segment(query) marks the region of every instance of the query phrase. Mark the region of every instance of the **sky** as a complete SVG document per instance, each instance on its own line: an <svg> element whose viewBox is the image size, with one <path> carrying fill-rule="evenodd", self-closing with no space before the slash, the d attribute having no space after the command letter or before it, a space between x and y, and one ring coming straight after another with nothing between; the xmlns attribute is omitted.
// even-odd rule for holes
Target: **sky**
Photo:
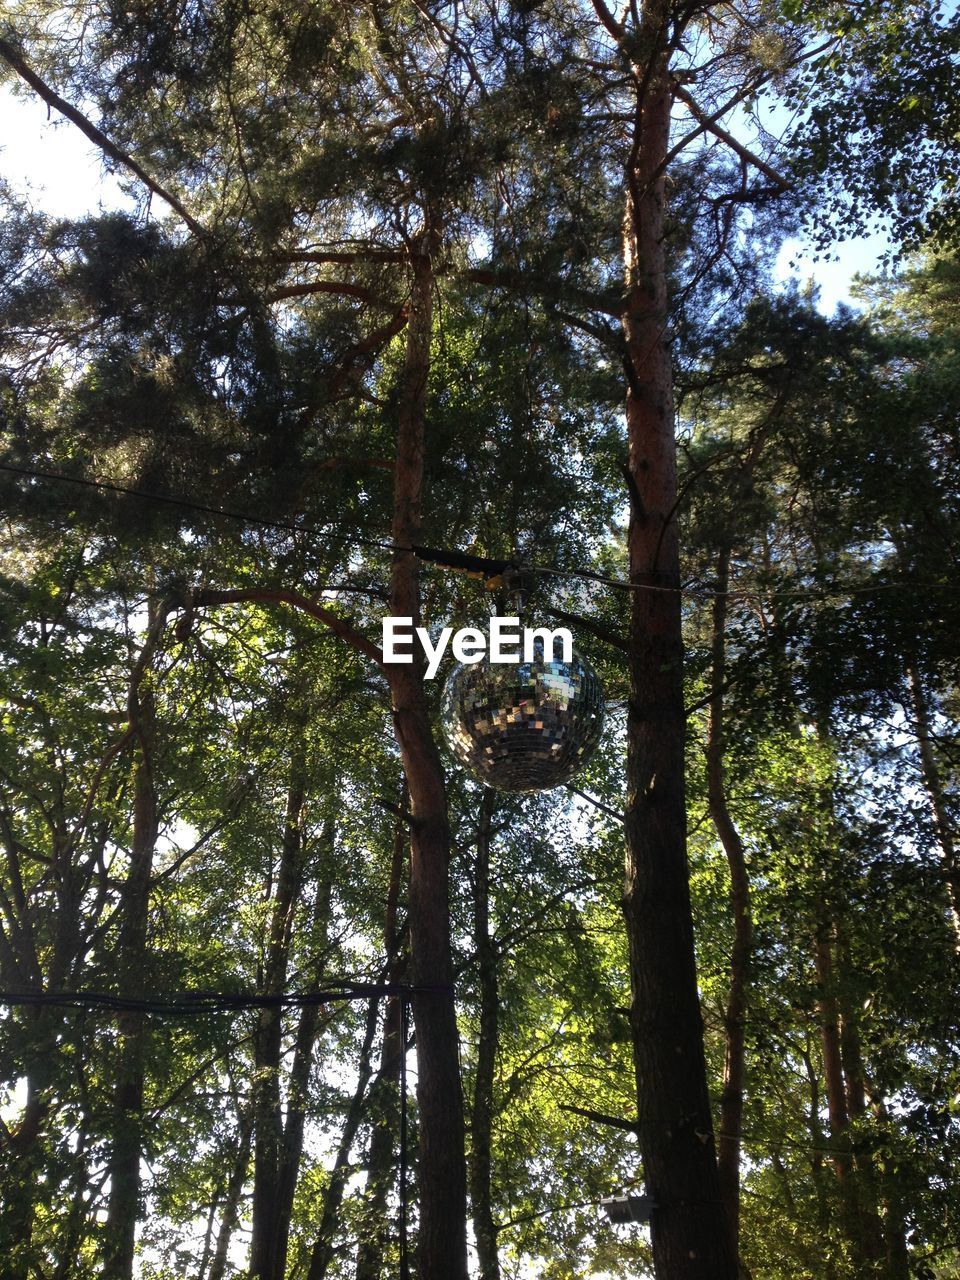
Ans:
<svg viewBox="0 0 960 1280"><path fill-rule="evenodd" d="M70 217L101 209L132 208L134 202L126 196L115 178L103 174L98 151L73 125L49 111L39 99L14 96L8 85L0 89L0 175L17 193L29 193L33 204L55 216ZM796 239L785 242L775 269L775 278L782 282L794 277L804 284L812 278L820 288L819 305L824 314L832 314L838 303L856 305L849 292L854 275L874 272L888 241L882 235L837 242L830 261L814 261L812 250Z"/></svg>

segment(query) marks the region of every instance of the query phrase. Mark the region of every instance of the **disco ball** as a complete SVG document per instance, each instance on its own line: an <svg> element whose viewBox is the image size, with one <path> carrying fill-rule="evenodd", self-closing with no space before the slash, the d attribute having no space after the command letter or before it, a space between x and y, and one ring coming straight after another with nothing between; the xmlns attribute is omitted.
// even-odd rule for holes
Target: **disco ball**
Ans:
<svg viewBox="0 0 960 1280"><path fill-rule="evenodd" d="M571 662L537 660L516 664L480 662L456 667L448 679L443 696L443 720L445 735L454 757L475 779L498 791L529 792L551 789L569 780L588 760L601 738L604 706L602 684L589 663L574 651Z"/></svg>

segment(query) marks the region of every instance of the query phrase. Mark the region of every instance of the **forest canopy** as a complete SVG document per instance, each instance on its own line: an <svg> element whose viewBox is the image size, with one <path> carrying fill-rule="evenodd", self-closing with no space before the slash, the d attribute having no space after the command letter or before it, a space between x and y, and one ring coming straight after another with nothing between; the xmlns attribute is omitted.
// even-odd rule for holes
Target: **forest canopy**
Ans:
<svg viewBox="0 0 960 1280"><path fill-rule="evenodd" d="M960 1276L960 989L960 669L957 557L960 528L960 33L955 6L900 0L629 0L404 0L50 4L10 3L0 24L0 78L93 144L128 205L59 219L4 183L0 245L0 1245L10 1280L303 1280L464 1279L945 1280ZM599 750L568 785L519 795L482 787L444 747L441 668L383 662L383 618L409 618L430 636L514 613L518 580L535 625L567 628L604 683L605 726ZM801 234L823 254L880 226L891 244L885 270L859 283L859 306L822 314L814 288L776 282L773 267L787 239ZM644 1195L646 1224L616 1225L603 1200Z"/></svg>

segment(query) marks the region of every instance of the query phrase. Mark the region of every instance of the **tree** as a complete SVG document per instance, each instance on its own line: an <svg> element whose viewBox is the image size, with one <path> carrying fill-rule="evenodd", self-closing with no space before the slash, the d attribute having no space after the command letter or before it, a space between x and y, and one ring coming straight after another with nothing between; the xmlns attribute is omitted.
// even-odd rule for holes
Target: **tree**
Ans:
<svg viewBox="0 0 960 1280"><path fill-rule="evenodd" d="M166 227L121 216L56 227L15 211L5 239L11 460L36 473L36 458L94 480L104 449L120 487L252 510L267 531L216 541L204 519L157 510L149 525L175 570L157 587L156 604L188 621L231 604L295 606L369 662L374 693L390 692L395 739L409 789L410 959L419 1068L419 1265L423 1276L465 1275L465 1174L449 892L451 842L447 795L422 670L384 667L369 634L387 575L392 612L425 621L465 602L441 588L422 599L420 566L429 548L470 545L493 556L548 549L566 570L589 558L627 570L629 636L585 618L583 627L627 656L626 923L629 940L637 1130L647 1185L654 1198L653 1263L662 1277L733 1275L735 1236L720 1199L696 970L685 836L682 586L670 312L703 342L696 312L708 300L736 312L724 290L757 276L744 266L773 207L793 209L815 170L855 177L859 198L884 206L887 178L870 165L870 146L932 141L940 228L949 226L951 139L938 117L953 39L935 9L897 3L849 17L845 8L690 5L654 0L614 15L598 0L591 14L557 4L516 11L359 5L342 14L316 4L294 21L272 6L76 12L83 34L26 8L0 54L26 83L92 137L109 161L174 214ZM285 1242L268 1202L278 1172L280 1020L264 1017L257 1033L255 1096L235 1106L234 1171L222 1193L233 1221L253 1142L256 1270L275 1271ZM790 158L742 141L726 117L770 87L800 106L806 141ZM324 1270L364 1098L349 1102L310 1266ZM143 499L128 493L112 510L92 494L81 510L82 526L100 539L118 515L136 546ZM475 440L450 420L480 380L487 405L509 388L510 406ZM289 879L272 897L276 932L267 946L266 987L282 986L287 965L283 923L296 895ZM619 461L631 507L623 558L603 545ZM868 109L863 146L829 121L856 76ZM480 1151L474 1153L475 1193L483 1201L492 1026L487 1018L480 1084ZM925 73L905 131L893 129L889 102L918 67ZM52 516L41 489L19 480L18 513L32 530ZM505 373L482 379L447 338L476 353L504 352ZM492 523L469 483L481 472L480 494L508 492L506 517ZM371 1073L376 1018L371 1010L360 1034L361 1077ZM130 1267L130 1204L118 1180L114 1199ZM804 494L822 494L809 455L798 468ZM551 471L577 484L576 524ZM490 299L494 290L507 317L486 334ZM435 369L463 373L455 393L430 378ZM825 694L814 707L827 739L833 702ZM126 916L140 928L143 897L131 891ZM537 505L523 491L529 467L543 489ZM306 523L323 532L322 547L301 546ZM626 404L626 440L613 425L618 399ZM908 231L926 197L909 192ZM172 554L185 527L196 554ZM563 421L555 406L569 398L578 412ZM300 792L286 773L286 812ZM290 822L287 872L298 858ZM713 810L725 807L714 768ZM560 605L584 608L574 587ZM822 1007L832 985L821 963ZM132 1092L117 1116L137 1112ZM542 425L541 459L530 439Z"/></svg>

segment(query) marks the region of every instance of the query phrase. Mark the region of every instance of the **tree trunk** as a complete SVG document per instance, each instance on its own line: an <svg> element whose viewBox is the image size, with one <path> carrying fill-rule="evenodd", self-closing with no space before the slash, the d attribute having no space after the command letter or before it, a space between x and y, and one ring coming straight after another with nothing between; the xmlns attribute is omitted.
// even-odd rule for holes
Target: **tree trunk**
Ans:
<svg viewBox="0 0 960 1280"><path fill-rule="evenodd" d="M870 1170L854 1159L854 1146L850 1130L851 1104L862 1111L862 1073L859 1060L859 1043L854 1053L852 1026L843 1027L834 958L835 927L824 923L818 930L815 942L815 963L818 982L821 1037L834 1169L839 1183L842 1226L862 1276L879 1275L882 1252L882 1232L875 1201L871 1204ZM845 1064L852 1070L852 1078L846 1077ZM849 1060L844 1062L844 1043Z"/></svg>
<svg viewBox="0 0 960 1280"><path fill-rule="evenodd" d="M35 1274L32 1251L36 1187L44 1166L45 1153L42 1142L43 1125L49 1109L45 1075L31 1063L28 1067L26 1105L17 1129L3 1140L2 1191L0 1198L0 1242L10 1280L27 1280ZM49 1053L54 1036L46 1030L51 1025L50 1010L38 1009L36 1018L32 1020L32 1039L39 1054ZM28 1017L35 1011L27 1010Z"/></svg>
<svg viewBox="0 0 960 1280"><path fill-rule="evenodd" d="M224 1280L228 1259L229 1245L239 1217L239 1206L248 1171L253 1128L253 1114L243 1115L240 1120L236 1157L228 1182L221 1215L216 1247L208 1280Z"/></svg>
<svg viewBox="0 0 960 1280"><path fill-rule="evenodd" d="M402 1007L399 997L389 997L384 1012L379 1073L370 1109L373 1119L361 1235L358 1248L356 1280L381 1280L388 1233L387 1204L396 1169L395 1154L399 1140L399 1087L401 1056L404 1052ZM399 819L395 829L391 870L384 921L384 941L388 964L388 980L393 983L401 980L404 964L397 924L397 917L407 842L406 825ZM403 786L399 807L402 813L408 805L407 788Z"/></svg>
<svg viewBox="0 0 960 1280"><path fill-rule="evenodd" d="M655 1274L659 1280L733 1280L737 1267L720 1193L708 1090L696 974L686 847L682 657L675 441L671 362L667 338L667 297L664 252L664 160L669 148L671 97L666 50L635 70L640 93L634 143L626 175L628 196L625 226L626 287L623 326L626 343L628 466L631 508L628 542L632 591L627 763L625 915L630 954L633 1044L638 1098L639 1139L647 1187L656 1205L651 1223ZM645 4L639 42L652 50L664 49L670 6L665 0Z"/></svg>
<svg viewBox="0 0 960 1280"><path fill-rule="evenodd" d="M852 1164L851 1156L848 1150L846 1133L849 1117L841 1054L839 1009L835 984L830 925L824 924L818 929L815 941L815 966L819 989L818 998L821 1040L828 1113L834 1156L833 1162L837 1177L842 1181L848 1177Z"/></svg>
<svg viewBox="0 0 960 1280"><path fill-rule="evenodd" d="M886 1274L884 1228L880 1213L877 1170L871 1151L862 1148L862 1135L854 1128L854 1164L856 1172L856 1205L861 1249L865 1265L878 1274ZM840 1013L840 1049L849 1120L852 1125L862 1130L868 1115L868 1105L857 1008L846 992L845 983L840 983L837 996ZM836 927L837 945L837 963L841 976L849 976L851 967L850 955L840 925Z"/></svg>
<svg viewBox="0 0 960 1280"><path fill-rule="evenodd" d="M724 1016L725 1056L718 1145L718 1170L721 1194L729 1221L733 1250L739 1257L740 1179L741 1137L745 1081L745 1022L753 930L749 882L743 843L729 812L724 775L724 711L723 690L726 666L725 634L730 552L726 547L720 553L713 610L712 657L711 677L712 689L706 750L709 811L729 865L734 933L730 964L730 982Z"/></svg>
<svg viewBox="0 0 960 1280"><path fill-rule="evenodd" d="M292 1213L303 1148L305 1121L310 1075L316 1041L321 1024L321 1009L315 1005L303 1007L299 1019L287 1091L286 1119L283 1128L277 1176L276 1203L274 1207L274 1280L284 1280ZM313 928L318 959L312 973L313 986L318 989L322 984L332 891L332 875L335 834L333 818L326 817L320 837L321 849L315 893Z"/></svg>
<svg viewBox="0 0 960 1280"><path fill-rule="evenodd" d="M371 1056L378 1019L378 1001L375 996L368 1005L364 1036L357 1073L357 1083L347 1111L333 1167L324 1197L321 1218L307 1273L307 1280L325 1280L333 1255L339 1215L345 1189L350 1173L349 1158L363 1114L367 1090L372 1073Z"/></svg>
<svg viewBox="0 0 960 1280"><path fill-rule="evenodd" d="M930 709L921 678L915 666L908 668L908 678L915 718L922 777L934 819L934 826L939 846L956 950L960 951L960 872L957 861L953 827L947 810L942 783L933 745Z"/></svg>
<svg viewBox="0 0 960 1280"><path fill-rule="evenodd" d="M129 722L137 743L134 773L133 824L129 869L122 891L118 965L120 994L130 997L142 994L146 959L150 893L154 854L159 831L159 818L154 773L156 730L155 699L149 684L150 667L166 620L165 608L152 605L148 633L131 680L129 699ZM141 1183L142 1118L148 1035L147 1019L141 1011L120 1014L118 1077L114 1094L114 1115L110 1162L110 1188L105 1235L106 1251L102 1275L105 1280L132 1280Z"/></svg>
<svg viewBox="0 0 960 1280"><path fill-rule="evenodd" d="M254 1119L254 1174L250 1276L259 1280L277 1280L279 1184L283 1130L280 1084L282 1049L282 1015L279 1007L260 1010L255 1044ZM293 747L276 892L271 913L261 989L267 994L281 994L285 986L293 918L302 883L302 816L305 797L304 746L302 738Z"/></svg>
<svg viewBox="0 0 960 1280"><path fill-rule="evenodd" d="M885 1280L910 1280L911 1272L909 1248L907 1244L905 1210L900 1185L900 1173L894 1160L881 1159L879 1173L883 1207L883 1236L885 1255ZM873 1111L882 1130L891 1128L891 1118L883 1099L873 1099Z"/></svg>
<svg viewBox="0 0 960 1280"><path fill-rule="evenodd" d="M463 1112L450 940L448 874L451 847L443 769L434 739L424 690L422 664L419 657L410 665L390 665L386 669L391 689L394 726L410 796L411 824L409 912L411 978L418 988L411 1001L416 1029L420 1207L417 1266L422 1280L466 1280L466 1180ZM412 547L419 543L425 436L425 417L434 281L431 254L436 248L437 236L426 232L413 259L406 353L398 416L393 533L396 546L392 573L391 610L394 615L420 619L419 573Z"/></svg>
<svg viewBox="0 0 960 1280"><path fill-rule="evenodd" d="M485 788L480 803L474 907L474 928L480 1002L480 1024L471 1131L470 1185L472 1214L477 1250L479 1280L500 1280L497 1229L492 1210L492 1158L493 1091L498 1039L498 979L496 946L490 934L489 907L491 822L496 805L496 794Z"/></svg>

